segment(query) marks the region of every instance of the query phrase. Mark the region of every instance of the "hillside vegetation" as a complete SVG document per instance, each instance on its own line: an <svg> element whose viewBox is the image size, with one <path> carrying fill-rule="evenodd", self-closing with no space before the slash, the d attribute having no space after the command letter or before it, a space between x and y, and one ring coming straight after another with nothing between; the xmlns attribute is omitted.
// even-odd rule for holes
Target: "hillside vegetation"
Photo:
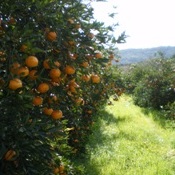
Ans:
<svg viewBox="0 0 175 175"><path fill-rule="evenodd" d="M165 46L163 47L150 48L140 49L130 49L120 50L118 54L118 51L117 54L121 57L120 62L120 64L128 64L137 63L143 61L144 61L151 58L151 59L154 58L161 53L166 57L169 58L167 57L172 57L175 53L175 47ZM116 64L115 62L112 63Z"/></svg>
<svg viewBox="0 0 175 175"><path fill-rule="evenodd" d="M133 64L121 67L121 71L122 73L120 74L121 78L123 84L122 85L125 89L125 93L132 95L135 104L141 107L159 110L167 120L170 120L171 125L173 125L174 127L175 115L175 72L174 74L175 68L175 57L170 58L158 57L160 58L156 58L145 61L137 64Z"/></svg>

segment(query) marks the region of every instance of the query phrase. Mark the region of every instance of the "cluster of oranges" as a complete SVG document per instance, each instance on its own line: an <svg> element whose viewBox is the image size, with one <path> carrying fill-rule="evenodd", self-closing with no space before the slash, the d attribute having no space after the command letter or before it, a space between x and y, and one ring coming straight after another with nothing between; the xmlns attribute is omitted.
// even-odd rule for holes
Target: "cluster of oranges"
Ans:
<svg viewBox="0 0 175 175"><path fill-rule="evenodd" d="M58 174L59 173L61 175L66 175L65 170L65 169L64 165L60 165L59 167L55 167L53 170L53 174Z"/></svg>
<svg viewBox="0 0 175 175"><path fill-rule="evenodd" d="M37 67L39 62L37 58L34 56L30 56L26 58L25 62L25 66L20 66L20 64L15 62L11 67L11 73L16 74L18 78L14 78L9 81L9 86L8 84L9 89L14 90L15 90L19 89L23 87L23 83L21 79L22 76L22 78L27 77L29 77L29 79L33 80L37 79L37 69L31 69L30 71L30 68L35 68ZM43 105L43 98L41 95L46 93L49 91L50 87L50 86L49 82L42 82L37 86L36 90L38 93L35 97L34 95L32 102L34 106L39 106ZM43 110L43 113L47 115L51 115L53 119L59 119L63 117L62 111L60 110L54 110L51 108L46 108L46 106ZM49 75L51 78L52 79L59 78L61 71L58 69L55 68L50 70Z"/></svg>
<svg viewBox="0 0 175 175"><path fill-rule="evenodd" d="M28 46L24 44L21 45L19 51L28 55L23 61L14 61L9 67L10 76L8 86L10 90L14 91L18 90L22 92L23 88L28 84L35 84L35 87L32 87L33 96L32 101L33 106L43 107L43 113L50 116L54 119L59 119L63 117L63 112L59 109L54 109L51 104L46 104L46 94L50 99L50 95L55 96L54 92L52 92L52 88L60 85L64 81L68 96L69 95L76 94L75 98L73 98L75 105L80 104L84 104L86 103L82 97L82 94L78 94L77 91L82 88L75 81L76 77L80 76L79 81L85 83L90 82L95 85L101 83L103 77L98 74L99 72L94 73L95 68L96 67L92 68L91 61L96 59L99 60L104 58L104 54L99 51L94 51L94 54L85 54L84 59L83 57L80 64L77 60L76 64L76 59L78 58L78 54L73 52L77 46L75 41L72 38L67 41L63 41L63 45L68 48L68 54L67 54L71 61L66 61L66 64L61 61L55 60L48 58L42 59L35 54L31 54L28 52ZM59 37L56 31L51 31L48 27L43 34L47 42L53 43L57 41ZM74 26L74 29L78 30L82 27L80 23L77 23L71 18L66 21L70 24ZM89 39L93 40L96 36L90 32L86 35ZM13 18L10 19L10 24L16 25L17 21ZM109 54L109 64L114 58L114 54ZM55 49L51 49L56 53L60 53L61 50L53 48ZM47 75L41 75L43 70L47 70ZM0 52L0 57L4 57L4 52ZM79 68L86 69L86 71L81 72ZM72 77L69 79L65 80L66 77Z"/></svg>
<svg viewBox="0 0 175 175"><path fill-rule="evenodd" d="M53 62L49 59L45 59L41 61L34 55L29 55L31 56L27 56L22 64L17 61L14 62L9 66L11 77L14 77L9 80L8 88L14 91L24 88L23 87L23 80L26 78L31 81L34 81L40 78L39 76L41 72L41 69L39 72L38 68L41 64L42 61L42 70L43 68L48 71L48 79L46 82L42 81L35 89L36 95L34 95L32 102L34 106L42 106L44 102L43 96L41 95L49 92L52 86L56 84L59 85L64 76L70 76L75 75L76 71L76 69L73 65L69 64L65 65L64 69L60 70L61 64L58 60ZM63 117L62 111L60 110L54 110L50 107L47 106L43 108L43 112L45 115L49 115L54 119L59 119ZM82 74L80 79L84 82L88 82L91 80L92 83L96 84L100 83L101 79L99 75L94 73L92 74ZM76 93L79 86L75 81L75 79L69 81L67 86L68 86L67 90L72 93ZM46 33L46 39L51 42L53 42L57 39L57 35L56 32L50 31ZM20 48L20 51L25 53L28 48L27 45L23 44ZM75 103L78 104L84 103L84 102L81 97L77 97L79 98L74 99ZM94 57L98 59L103 58L103 54L100 52L96 53L95 53ZM89 67L89 63L88 61L84 61L80 66L80 67L87 68Z"/></svg>
<svg viewBox="0 0 175 175"><path fill-rule="evenodd" d="M103 53L99 51L95 51L87 54L86 50L84 54L76 52L76 47L80 47L72 37L62 43L64 46L64 54L61 48L57 49L54 45L58 40L59 37L56 31L50 31L50 29L45 29L44 36L46 42L48 42L49 52L42 57L40 54L30 51L29 45L20 43L19 50L20 59L15 57L15 58L9 61L8 70L5 71L10 74L7 77L9 83L4 83L4 87L8 87L10 92L20 94L30 94L31 99L30 99L32 110L39 109L41 115L48 116L53 119L54 123L56 119L59 123L64 116L67 116L66 109L71 115L80 119L73 119L69 115L66 119L71 120L67 122L73 127L80 123L82 128L88 128L89 123L92 123L90 116L92 116L93 110L97 105L98 101L100 101L104 92L100 91L100 88L105 89L104 87L106 82L103 79L103 70L96 66L105 57ZM5 155L5 160L10 161L16 156L16 152L13 150L9 150ZM65 174L65 169L63 165L58 166L60 167L55 167L53 171L54 174ZM68 19L69 25L74 25L74 29L78 31L82 27L80 23L75 23L74 19ZM0 62L5 62L5 54L2 50L0 53ZM60 53L64 55L64 59L51 58L54 54L59 55ZM77 135L72 139L75 144L81 144L81 138L77 139ZM96 36L91 32L87 34L89 39L93 40ZM114 54L109 54L109 64L114 58ZM13 18L11 20L11 24L16 25L17 21ZM95 97L91 97L92 93ZM1 84L1 77L0 79L0 86ZM97 98L99 94L100 98Z"/></svg>

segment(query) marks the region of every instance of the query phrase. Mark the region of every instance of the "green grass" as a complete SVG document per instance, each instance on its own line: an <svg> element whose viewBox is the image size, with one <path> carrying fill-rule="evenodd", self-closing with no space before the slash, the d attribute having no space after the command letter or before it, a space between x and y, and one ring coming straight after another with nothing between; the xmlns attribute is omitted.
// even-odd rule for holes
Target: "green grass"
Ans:
<svg viewBox="0 0 175 175"><path fill-rule="evenodd" d="M158 119L157 115L160 115L154 111L147 111L140 108L134 105L131 98L124 96L118 101L113 103L113 105L107 106L104 110L100 112L98 121L95 124L93 130L95 131L91 137L87 146L87 151L89 156L85 162L87 173L86 171L86 175L175 175L175 132L170 128L165 128L165 121Z"/></svg>

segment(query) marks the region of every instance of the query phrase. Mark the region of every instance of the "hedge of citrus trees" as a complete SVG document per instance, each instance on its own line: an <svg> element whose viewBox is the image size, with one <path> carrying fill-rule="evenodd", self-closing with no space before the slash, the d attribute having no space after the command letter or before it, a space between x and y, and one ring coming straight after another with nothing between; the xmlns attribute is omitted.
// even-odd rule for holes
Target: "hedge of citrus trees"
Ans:
<svg viewBox="0 0 175 175"><path fill-rule="evenodd" d="M175 98L175 82L174 80L175 76L174 71L175 65L175 61L174 57L172 58L166 58L162 56L162 57L151 59L147 61L134 65L131 66L129 71L125 72L125 79L126 89L128 89L128 92L133 94L134 100L137 105L144 107L149 107L157 109L166 108L166 105L168 105L174 102Z"/></svg>
<svg viewBox="0 0 175 175"><path fill-rule="evenodd" d="M105 104L110 95L118 91L111 74L110 67L112 59L114 59L113 50L113 44L124 41L124 35L120 36L117 40L108 32L114 29L111 27L105 27L103 23L97 22L93 17L93 10L89 3L84 4L81 0L22 0L8 0L1 2L0 9L0 115L0 174L7 175L20 175L77 174L81 174L78 167L74 166L70 158L84 151L84 147L89 131L90 127L93 123L93 116L98 109Z"/></svg>

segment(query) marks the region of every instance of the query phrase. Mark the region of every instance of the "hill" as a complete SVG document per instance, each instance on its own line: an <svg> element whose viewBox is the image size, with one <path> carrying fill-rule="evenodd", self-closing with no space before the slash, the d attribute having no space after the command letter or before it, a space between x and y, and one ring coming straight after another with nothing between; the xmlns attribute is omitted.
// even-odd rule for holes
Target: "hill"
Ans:
<svg viewBox="0 0 175 175"><path fill-rule="evenodd" d="M120 64L130 64L139 62L143 61L147 59L154 58L160 53L164 55L162 56L168 57L168 58L173 56L174 54L175 56L175 46L164 46L160 47L151 48L141 49L127 49L118 51L117 55L119 55L121 59L120 60Z"/></svg>

